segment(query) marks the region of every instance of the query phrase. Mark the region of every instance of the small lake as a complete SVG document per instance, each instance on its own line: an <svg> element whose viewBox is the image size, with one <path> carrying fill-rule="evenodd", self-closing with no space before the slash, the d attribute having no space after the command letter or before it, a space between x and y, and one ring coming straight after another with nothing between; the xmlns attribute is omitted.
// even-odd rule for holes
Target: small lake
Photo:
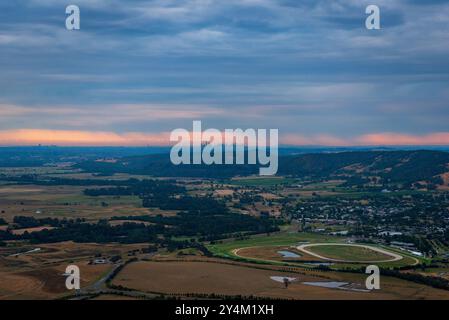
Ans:
<svg viewBox="0 0 449 320"><path fill-rule="evenodd" d="M301 257L300 255L290 251L286 251L282 250L283 251L277 251L277 253L278 253L284 257L285 258L297 258Z"/></svg>
<svg viewBox="0 0 449 320"><path fill-rule="evenodd" d="M334 282L330 281L332 282L303 282L302 284L314 286L327 288L334 289L338 289L351 291L362 292L369 292L369 290L367 290L356 284L352 284L345 282Z"/></svg>
<svg viewBox="0 0 449 320"><path fill-rule="evenodd" d="M319 266L330 266L334 265L334 263L328 262L308 262L303 264L306 264L304 265Z"/></svg>
<svg viewBox="0 0 449 320"><path fill-rule="evenodd" d="M350 283L344 282L303 282L303 284L307 285L320 287L337 289L349 284Z"/></svg>
<svg viewBox="0 0 449 320"><path fill-rule="evenodd" d="M276 276L271 276L270 279L272 279L272 280L277 282L284 283L284 280L285 278L289 280L289 282L292 282L298 279L293 277Z"/></svg>

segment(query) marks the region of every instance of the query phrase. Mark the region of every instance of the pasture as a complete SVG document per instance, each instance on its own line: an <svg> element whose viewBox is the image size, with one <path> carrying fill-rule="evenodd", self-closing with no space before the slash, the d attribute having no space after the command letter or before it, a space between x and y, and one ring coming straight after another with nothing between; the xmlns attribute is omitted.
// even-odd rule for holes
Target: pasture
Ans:
<svg viewBox="0 0 449 320"><path fill-rule="evenodd" d="M242 186L259 186L263 187L264 186L268 186L285 185L293 183L297 180L294 179L281 177L272 177L268 178L260 177L248 177L244 178L234 178L227 182L231 185Z"/></svg>
<svg viewBox="0 0 449 320"><path fill-rule="evenodd" d="M83 194L84 186L46 186L19 185L15 186L0 186L0 217L11 223L14 216L32 216L36 218L42 217L63 218L84 218L90 221L96 221L100 219L123 215L141 215L148 214L149 210L141 206L141 200L135 196L124 196L118 197L110 196L90 197Z"/></svg>
<svg viewBox="0 0 449 320"><path fill-rule="evenodd" d="M378 249L374 247L366 246L344 245L339 244L335 245L331 244L327 245L316 245L304 246L304 250L318 255L330 260L343 262L347 261L350 262L386 262L395 258L390 254L386 252L382 252ZM399 260L403 258L401 257Z"/></svg>

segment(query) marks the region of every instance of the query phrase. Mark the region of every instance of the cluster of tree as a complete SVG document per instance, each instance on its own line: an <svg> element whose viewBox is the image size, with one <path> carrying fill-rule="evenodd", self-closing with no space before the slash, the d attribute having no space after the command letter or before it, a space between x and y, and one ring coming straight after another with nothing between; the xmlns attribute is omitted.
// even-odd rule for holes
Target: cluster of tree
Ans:
<svg viewBox="0 0 449 320"><path fill-rule="evenodd" d="M258 218L251 216L233 213L221 214L210 214L210 212L204 214L193 211L183 211L175 216L165 217L160 215L156 216L141 216L117 217L111 218L117 220L125 220L144 221L153 223L157 225L170 226L170 228L166 228L164 235L167 237L192 236L197 236L201 237L205 240L214 240L223 238L229 235L241 232L255 233L268 233L278 231L279 229L278 225L280 221L268 218Z"/></svg>
<svg viewBox="0 0 449 320"><path fill-rule="evenodd" d="M56 227L55 229L46 229L34 232L26 232L18 236L7 230L0 230L0 241L13 240L27 240L33 243L51 243L69 241L84 243L90 242L99 243L117 242L122 243L141 243L146 242L157 243L172 248L182 248L191 247L193 243L169 240L174 237L186 236L199 237L203 240L213 240L223 238L239 232L247 232L252 234L273 232L278 230L277 221L266 218L260 218L230 213L223 215L200 214L196 212L182 212L178 215L173 217L164 217L160 216L154 217L147 216L139 217L117 217L116 219L134 220L136 222L129 222L112 227L106 220L101 220L96 224L88 223L81 219L73 220L61 220L48 218L38 219L23 217L16 217L15 221L28 227L33 226L50 225ZM144 221L153 222L150 226L138 221ZM204 248L198 248L204 252Z"/></svg>
<svg viewBox="0 0 449 320"><path fill-rule="evenodd" d="M124 182L121 182L121 186L112 187L108 188L90 189L84 190L84 194L90 196L117 196L134 195L143 197L151 195L152 197L158 196L160 197L172 195L176 193L180 193L185 192L185 187L177 185L176 181L168 180L144 180L130 179Z"/></svg>
<svg viewBox="0 0 449 320"><path fill-rule="evenodd" d="M57 228L76 223L80 223L85 222L85 218L69 219L45 218L35 218L31 216L15 216L13 219L13 223L15 224L14 229L26 228L30 228L44 226L49 226Z"/></svg>
<svg viewBox="0 0 449 320"><path fill-rule="evenodd" d="M6 176L2 177L2 180L15 183L16 184L27 184L51 186L67 185L74 186L109 186L118 187L116 192L113 188L95 189L91 190L87 188L86 192L98 192L98 194L92 194L95 195L120 195L120 191L123 191L127 187L133 190L143 190L149 192L162 188L167 189L169 188L182 189L181 187L177 186L173 180L160 180L150 179L142 180L131 178L126 180L110 179L77 179L63 178L49 177L32 174L25 174L27 175L15 176Z"/></svg>
<svg viewBox="0 0 449 320"><path fill-rule="evenodd" d="M143 196L143 206L151 208L155 207L159 208L163 210L179 210L200 213L198 214L205 215L216 215L227 214L229 211L224 202L216 200L212 197L193 197L185 195L178 197L171 197L166 194L159 194L157 195L149 195Z"/></svg>
<svg viewBox="0 0 449 320"><path fill-rule="evenodd" d="M83 193L88 196L96 197L99 196L123 196L132 195L134 194L134 190L132 188L128 187L112 187L110 188L90 189L85 189Z"/></svg>
<svg viewBox="0 0 449 320"><path fill-rule="evenodd" d="M380 274L387 276L391 276L410 281L434 287L440 289L449 290L449 280L440 277L428 276L417 273L406 272L402 272L397 270L386 269L382 269Z"/></svg>
<svg viewBox="0 0 449 320"><path fill-rule="evenodd" d="M4 241L13 240L17 240L17 237L8 230L0 230L0 242Z"/></svg>
<svg viewBox="0 0 449 320"><path fill-rule="evenodd" d="M111 242L126 243L130 243L153 242L157 241L158 234L163 234L165 229L163 225L149 226L142 224L130 223L114 226L109 225L106 221L101 221L95 224L85 223L70 223L58 228L49 230L47 229L37 232L30 233L26 232L21 235L17 235L15 239L24 240L28 240L33 243L51 243L67 241L72 241L82 243L94 242L95 243L107 243Z"/></svg>
<svg viewBox="0 0 449 320"><path fill-rule="evenodd" d="M362 176L356 175L350 175L346 177L345 178L346 181L342 184L341 183L340 187L353 187L355 186L359 188L365 188L363 187L371 181L367 178Z"/></svg>

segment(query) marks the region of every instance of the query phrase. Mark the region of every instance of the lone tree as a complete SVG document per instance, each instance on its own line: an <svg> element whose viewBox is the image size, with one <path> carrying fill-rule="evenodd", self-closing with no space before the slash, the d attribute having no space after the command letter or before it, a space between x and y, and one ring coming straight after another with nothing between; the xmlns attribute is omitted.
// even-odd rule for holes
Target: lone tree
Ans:
<svg viewBox="0 0 449 320"><path fill-rule="evenodd" d="M285 288L289 288L288 287L290 283L290 279L286 277L284 277L283 280Z"/></svg>

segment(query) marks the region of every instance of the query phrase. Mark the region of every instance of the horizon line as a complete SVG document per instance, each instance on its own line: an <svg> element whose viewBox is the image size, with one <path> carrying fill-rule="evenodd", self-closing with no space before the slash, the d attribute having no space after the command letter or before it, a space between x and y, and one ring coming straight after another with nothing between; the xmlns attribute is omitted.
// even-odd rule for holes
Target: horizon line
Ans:
<svg viewBox="0 0 449 320"><path fill-rule="evenodd" d="M434 144L430 145L416 144L381 145L343 145L339 146L327 145L301 145L279 144L278 148L282 149L289 148L326 148L330 149L351 148L356 148L360 149L367 148L418 148L420 147L425 148L449 148L449 144ZM31 144L17 145L11 144L13 145L0 145L0 148L36 148L40 147L45 148L171 148L173 145L68 145L46 144ZM245 145L246 149L249 147ZM222 146L225 144L221 144Z"/></svg>

